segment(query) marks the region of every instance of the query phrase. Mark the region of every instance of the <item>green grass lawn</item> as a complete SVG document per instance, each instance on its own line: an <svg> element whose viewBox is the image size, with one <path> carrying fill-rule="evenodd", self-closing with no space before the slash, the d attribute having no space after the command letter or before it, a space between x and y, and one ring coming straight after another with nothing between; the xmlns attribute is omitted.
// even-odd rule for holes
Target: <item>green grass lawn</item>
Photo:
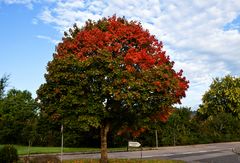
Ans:
<svg viewBox="0 0 240 163"><path fill-rule="evenodd" d="M143 160L125 159L110 159L109 162L112 163L184 163L184 161L170 160ZM30 149L30 153L33 154L56 153L60 153L61 152L61 148L59 147L31 147ZM98 152L101 150L98 148L64 148L64 152ZM82 160L71 160L63 161L63 163L99 163L99 160L95 159L84 159ZM27 155L28 153L28 146L26 146L14 145L18 151L18 154L21 155ZM107 150L112 151L126 151L126 148L110 148ZM0 149L2 146L4 145L0 145Z"/></svg>
<svg viewBox="0 0 240 163"><path fill-rule="evenodd" d="M61 151L61 147L30 147L30 154L37 154L54 153L60 153ZM65 153L70 152L100 152L100 149L98 148L69 148L65 147L63 150ZM27 155L28 153L28 146L13 145L15 146L17 150L19 155ZM108 149L111 153L111 151L126 151L126 148L110 148ZM0 145L0 149L2 146L4 145Z"/></svg>
<svg viewBox="0 0 240 163"><path fill-rule="evenodd" d="M142 160L126 159L111 159L110 158L109 163L185 163L184 161L174 160ZM84 159L86 160L77 160L63 161L63 163L99 163L99 160L90 160Z"/></svg>

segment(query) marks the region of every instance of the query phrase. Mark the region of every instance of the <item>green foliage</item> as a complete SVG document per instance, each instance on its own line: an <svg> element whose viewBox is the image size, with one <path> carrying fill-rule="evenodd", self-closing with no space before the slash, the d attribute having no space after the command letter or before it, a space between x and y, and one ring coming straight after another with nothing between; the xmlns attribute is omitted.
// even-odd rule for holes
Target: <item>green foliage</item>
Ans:
<svg viewBox="0 0 240 163"><path fill-rule="evenodd" d="M200 116L205 119L209 117L210 116L214 116L220 113L230 113L234 116L239 118L240 120L240 78L234 77L233 77L229 75L221 79L219 78L214 79L212 84L210 85L210 89L204 94L203 98L203 102L198 111Z"/></svg>
<svg viewBox="0 0 240 163"><path fill-rule="evenodd" d="M240 140L239 136L240 132L236 129L240 128L240 123L239 119L230 113L224 113L224 112L209 116L207 119L203 119L194 113L196 112L191 112L189 108L180 108L175 110L175 111L170 117L166 123L158 124L157 128L159 137L159 144L164 145L181 145L194 144L213 143L217 142L236 141ZM153 129L151 135L144 135L147 137L142 140L147 140L151 137L153 137L149 140L154 140ZM150 144L152 143L147 143Z"/></svg>
<svg viewBox="0 0 240 163"><path fill-rule="evenodd" d="M226 113L222 112L224 113L219 113L218 115L207 117L209 118L204 121L203 120L200 131L202 134L202 138L204 139L208 139L208 141L213 142L232 141L238 141L240 132L237 130L240 126L240 121L230 113Z"/></svg>
<svg viewBox="0 0 240 163"><path fill-rule="evenodd" d="M114 123L126 124L130 125L143 120L149 123L149 117L157 112L165 115L169 107L174 104L180 102L180 99L185 96L185 92L188 87L188 82L182 75L182 71L177 73L173 68L173 64L162 49L162 43L157 41L154 37L149 34L147 30L143 30L140 24L133 21L129 22L124 18L117 18L114 16L107 19L105 18L96 22L90 20L86 22L86 26L81 29L75 26L66 33L62 43L58 45L52 61L48 63L46 78L46 83L42 84L37 92L42 111L49 115L50 119L60 121L69 121L74 118L80 123L83 129L88 130L90 126L97 128L103 126L107 123L112 125Z"/></svg>
<svg viewBox="0 0 240 163"><path fill-rule="evenodd" d="M37 108L34 99L32 99L31 94L30 92L26 91L22 91L14 89L10 89L12 90L9 90L5 97L0 101L0 143L8 143L15 144L20 143L27 144L30 139L33 139L35 130L34 127L35 122L36 124L36 114L37 114L36 110Z"/></svg>
<svg viewBox="0 0 240 163"><path fill-rule="evenodd" d="M201 134L202 134L200 130L201 127L199 121L196 120L195 115L195 111L191 111L191 109L187 107L181 107L179 108L175 108L172 114L166 122L158 122L150 126L147 131L142 134L138 139L138 141L142 141L144 146L151 146L155 147L156 145L156 131L157 129L158 141L159 146L185 145L190 144L196 144L200 142L201 140Z"/></svg>
<svg viewBox="0 0 240 163"><path fill-rule="evenodd" d="M240 115L240 78L228 75L223 78L218 78L214 79L211 85L209 90L204 94L203 99L202 97L203 102L197 112L196 119L201 122L200 129L201 135L200 141L209 142L234 141L239 140L239 133L236 129L240 127L240 121L239 123Z"/></svg>
<svg viewBox="0 0 240 163"><path fill-rule="evenodd" d="M163 145L174 145L189 144L193 144L194 142L194 136L193 138L194 133L192 132L193 130L191 129L192 125L192 120L193 114L190 109L191 108L182 107L180 108L176 108L174 112L170 117L166 123L167 124L164 124L162 131L162 140L161 140Z"/></svg>
<svg viewBox="0 0 240 163"><path fill-rule="evenodd" d="M41 146L60 146L61 140L60 132L61 126L61 125L59 122L51 121L49 119L46 115L41 112L40 112L37 118L36 131L37 131L35 139L39 141L35 142L34 141L34 145Z"/></svg>
<svg viewBox="0 0 240 163"><path fill-rule="evenodd" d="M55 58L48 66L48 74L45 76L48 83L41 85L38 91L38 96L41 101L40 108L49 115L52 120L59 120L65 117L64 121L70 121L75 118L84 130L89 130L88 126L98 127L103 120L105 119L111 122L124 122L128 121L132 123L137 120L143 119L162 108L169 105L173 101L167 101L171 97L161 95L155 91L155 86L150 86L149 83L152 83L160 70L155 69L134 74L131 73L126 70L119 69L118 66L122 64L120 58L113 60L110 54L105 53L100 56L95 56L90 58L84 62L80 62L73 56L62 59ZM128 83L123 83L123 79L127 79ZM131 91L127 90L131 87ZM163 101L160 103L157 101Z"/></svg>
<svg viewBox="0 0 240 163"><path fill-rule="evenodd" d="M18 154L16 148L14 146L10 145L7 145L3 146L0 150L0 163L10 163L17 162L18 158Z"/></svg>

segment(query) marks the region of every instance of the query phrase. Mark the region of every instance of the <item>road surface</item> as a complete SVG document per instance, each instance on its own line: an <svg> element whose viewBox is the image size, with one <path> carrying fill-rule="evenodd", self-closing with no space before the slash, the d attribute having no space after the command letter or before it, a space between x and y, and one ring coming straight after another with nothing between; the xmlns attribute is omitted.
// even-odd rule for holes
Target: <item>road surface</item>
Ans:
<svg viewBox="0 0 240 163"><path fill-rule="evenodd" d="M119 152L109 153L108 156L110 158L114 158L137 159L150 159L164 159L177 160L181 160L185 161L189 163L240 163L240 155L238 155L232 152L232 149L240 146L240 142L231 142L227 143L217 143L211 144L191 145L187 146L165 147L160 147L156 149L152 150L137 151L131 152ZM64 154L63 157L64 160L76 159L87 158L100 158L100 154L98 153L92 154L73 153L69 154Z"/></svg>

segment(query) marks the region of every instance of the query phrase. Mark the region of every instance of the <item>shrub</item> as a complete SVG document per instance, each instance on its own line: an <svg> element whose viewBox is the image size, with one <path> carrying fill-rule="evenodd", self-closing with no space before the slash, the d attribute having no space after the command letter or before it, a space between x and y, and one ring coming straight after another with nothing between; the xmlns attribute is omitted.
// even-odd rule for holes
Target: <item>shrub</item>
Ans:
<svg viewBox="0 0 240 163"><path fill-rule="evenodd" d="M17 150L14 146L10 145L4 145L0 150L0 163L10 163L17 162L18 160L18 155Z"/></svg>

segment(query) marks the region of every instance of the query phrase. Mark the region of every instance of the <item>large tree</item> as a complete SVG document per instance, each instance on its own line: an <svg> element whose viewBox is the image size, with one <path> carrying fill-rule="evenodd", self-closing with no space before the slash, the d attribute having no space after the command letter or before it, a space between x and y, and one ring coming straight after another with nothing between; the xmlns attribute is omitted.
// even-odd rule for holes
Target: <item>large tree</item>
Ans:
<svg viewBox="0 0 240 163"><path fill-rule="evenodd" d="M108 18L104 18L96 22L90 20L86 22L85 26L80 28L75 25L64 36L62 42L58 44L52 61L48 63L47 72L45 75L46 83L42 84L37 92L42 111L47 113L53 120L60 120L64 123L67 121L71 121L71 117L78 116L79 125L83 125L83 127L92 126L100 128L101 144L101 162L107 162L107 133L112 125L120 127L141 124L157 119L164 119L169 112L169 110L173 104L180 103L180 99L185 96L185 92L188 87L188 82L182 75L182 71L176 72L173 68L173 64L163 50L162 42L158 42L158 40L146 30L142 28L141 24L134 21L128 21L124 18L119 18L113 16Z"/></svg>
<svg viewBox="0 0 240 163"><path fill-rule="evenodd" d="M229 75L228 75L223 78L215 78L210 86L210 89L203 95L202 102L203 102L198 111L198 114L204 118L208 118L210 116L215 116L219 114L220 113L230 113L234 116L240 119L240 78L238 77L233 77Z"/></svg>

